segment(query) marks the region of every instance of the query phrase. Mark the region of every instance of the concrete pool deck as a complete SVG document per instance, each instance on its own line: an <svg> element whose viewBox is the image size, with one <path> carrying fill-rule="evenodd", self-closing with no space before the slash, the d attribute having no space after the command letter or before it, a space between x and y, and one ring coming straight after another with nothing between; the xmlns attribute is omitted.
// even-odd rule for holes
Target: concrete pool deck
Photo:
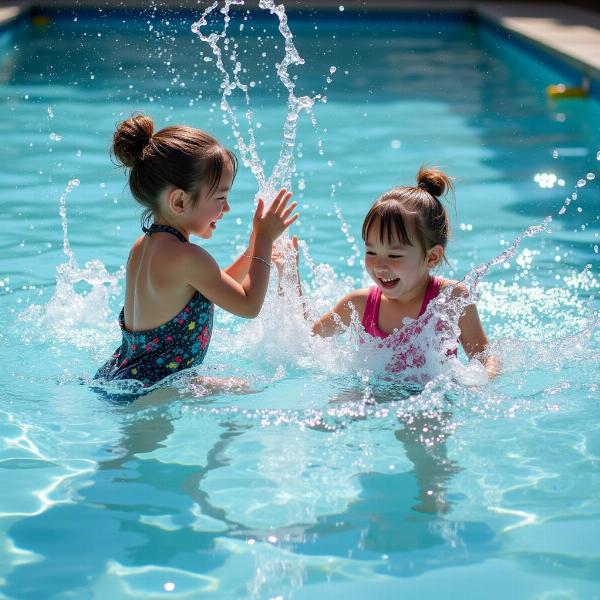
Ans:
<svg viewBox="0 0 600 600"><path fill-rule="evenodd" d="M385 12L420 11L469 13L477 21L483 21L493 25L521 40L529 43L568 65L580 74L582 80L589 79L600 83L600 14L580 8L555 3L487 2L464 1L448 2L437 1L367 0L287 0L286 5L291 10L308 10L317 9L339 11L342 5L345 12L370 10ZM0 29L33 10L65 8L125 9L122 0L27 0L20 2L0 2ZM197 9L208 4L208 0L199 5L195 0L160 0L159 7ZM126 8L149 8L148 0L129 0ZM246 5L251 6L258 3L251 0Z"/></svg>
<svg viewBox="0 0 600 600"><path fill-rule="evenodd" d="M516 36L529 42L565 62L588 78L600 81L600 15L580 8L549 4L541 6L537 4L478 3L476 9L479 18L500 26Z"/></svg>

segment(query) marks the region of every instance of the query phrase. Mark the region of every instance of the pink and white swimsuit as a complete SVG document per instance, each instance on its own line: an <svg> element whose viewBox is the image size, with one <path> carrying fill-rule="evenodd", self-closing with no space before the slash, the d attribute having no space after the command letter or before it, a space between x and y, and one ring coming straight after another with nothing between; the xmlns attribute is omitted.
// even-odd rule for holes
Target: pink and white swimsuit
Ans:
<svg viewBox="0 0 600 600"><path fill-rule="evenodd" d="M411 367L422 368L427 362L422 348L411 341L420 334L426 323L417 321L425 312L431 300L439 295L442 285L442 279L432 276L429 279L421 307L417 319L406 325L393 335L394 359L387 367L387 371L398 372ZM363 329L373 337L385 339L392 335L381 330L378 325L378 321L382 292L379 287L373 286L369 290L362 322ZM436 324L436 331L441 331L444 325L440 322ZM383 342L378 346L384 348L387 343ZM456 351L450 353L456 354Z"/></svg>

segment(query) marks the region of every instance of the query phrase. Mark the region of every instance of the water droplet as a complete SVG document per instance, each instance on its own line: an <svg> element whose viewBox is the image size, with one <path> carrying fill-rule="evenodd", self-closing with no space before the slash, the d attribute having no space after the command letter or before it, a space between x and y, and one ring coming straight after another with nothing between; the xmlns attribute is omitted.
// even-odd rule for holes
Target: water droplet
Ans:
<svg viewBox="0 0 600 600"><path fill-rule="evenodd" d="M393 139L391 142L391 146L393 149L397 149L401 148L401 141L398 139Z"/></svg>
<svg viewBox="0 0 600 600"><path fill-rule="evenodd" d="M50 132L49 138L54 141L58 141L57 142L62 140L62 136L56 133L52 132L51 134Z"/></svg>
<svg viewBox="0 0 600 600"><path fill-rule="evenodd" d="M329 68L330 75L331 74L335 73L337 69L336 68L335 66L330 66L330 70Z"/></svg>
<svg viewBox="0 0 600 600"><path fill-rule="evenodd" d="M596 155L596 159L600 161L600 151L598 151Z"/></svg>
<svg viewBox="0 0 600 600"><path fill-rule="evenodd" d="M586 174L586 179L591 181L595 179L595 174L590 172Z"/></svg>
<svg viewBox="0 0 600 600"><path fill-rule="evenodd" d="M556 159L558 158L558 152L557 150L553 150L552 155L553 158Z"/></svg>
<svg viewBox="0 0 600 600"><path fill-rule="evenodd" d="M586 185L586 180L583 179L579 179L577 182L577 187L582 187Z"/></svg>
<svg viewBox="0 0 600 600"><path fill-rule="evenodd" d="M345 10L345 7L342 5L339 6L339 11L342 12Z"/></svg>
<svg viewBox="0 0 600 600"><path fill-rule="evenodd" d="M54 114L51 106L47 108L48 116L50 118L54 118Z"/></svg>
<svg viewBox="0 0 600 600"><path fill-rule="evenodd" d="M298 182L298 186L299 190L304 190L306 186L305 181L304 179L300 179Z"/></svg>

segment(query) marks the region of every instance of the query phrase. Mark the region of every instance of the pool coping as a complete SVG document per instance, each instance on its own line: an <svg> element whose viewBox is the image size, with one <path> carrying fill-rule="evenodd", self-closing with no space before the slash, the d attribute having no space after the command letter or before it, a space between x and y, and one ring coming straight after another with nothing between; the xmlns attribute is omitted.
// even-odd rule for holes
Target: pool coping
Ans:
<svg viewBox="0 0 600 600"><path fill-rule="evenodd" d="M0 2L0 32L11 27L32 11L33 3L29 1L22 1L17 4L13 2L13 3Z"/></svg>
<svg viewBox="0 0 600 600"><path fill-rule="evenodd" d="M600 98L600 14L581 8L561 4L520 2L481 2L470 0L447 2L439 0L368 0L368 9L365 0L288 0L285 7L291 12L321 10L329 12L340 11L343 5L344 12L391 13L401 14L430 12L471 17L474 22L490 26L540 57L540 52L549 55L554 61L554 65L576 85L589 85L591 94ZM148 0L129 0L125 8L121 0L42 0L0 1L0 30L5 30L33 11L69 9L83 10L94 9L125 11L131 9L148 8ZM198 10L198 4L194 0L161 0L161 9Z"/></svg>
<svg viewBox="0 0 600 600"><path fill-rule="evenodd" d="M545 5L542 12L538 4L518 3L513 4L490 2L483 2L477 4L477 15L479 20L499 26L505 31L560 60L580 72L583 78L593 79L600 82L600 15L580 8L561 5Z"/></svg>

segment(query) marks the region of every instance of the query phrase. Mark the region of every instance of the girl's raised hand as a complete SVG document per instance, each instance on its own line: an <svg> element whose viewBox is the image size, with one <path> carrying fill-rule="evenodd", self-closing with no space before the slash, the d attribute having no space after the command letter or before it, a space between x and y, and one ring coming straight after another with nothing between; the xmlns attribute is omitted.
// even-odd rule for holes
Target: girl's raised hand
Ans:
<svg viewBox="0 0 600 600"><path fill-rule="evenodd" d="M265 211L263 200L259 198L256 210L253 219L253 229L256 235L267 238L272 242L276 240L298 217L299 213L289 216L297 205L297 202L292 202L288 207L287 203L293 194L282 188L273 201L270 207Z"/></svg>

